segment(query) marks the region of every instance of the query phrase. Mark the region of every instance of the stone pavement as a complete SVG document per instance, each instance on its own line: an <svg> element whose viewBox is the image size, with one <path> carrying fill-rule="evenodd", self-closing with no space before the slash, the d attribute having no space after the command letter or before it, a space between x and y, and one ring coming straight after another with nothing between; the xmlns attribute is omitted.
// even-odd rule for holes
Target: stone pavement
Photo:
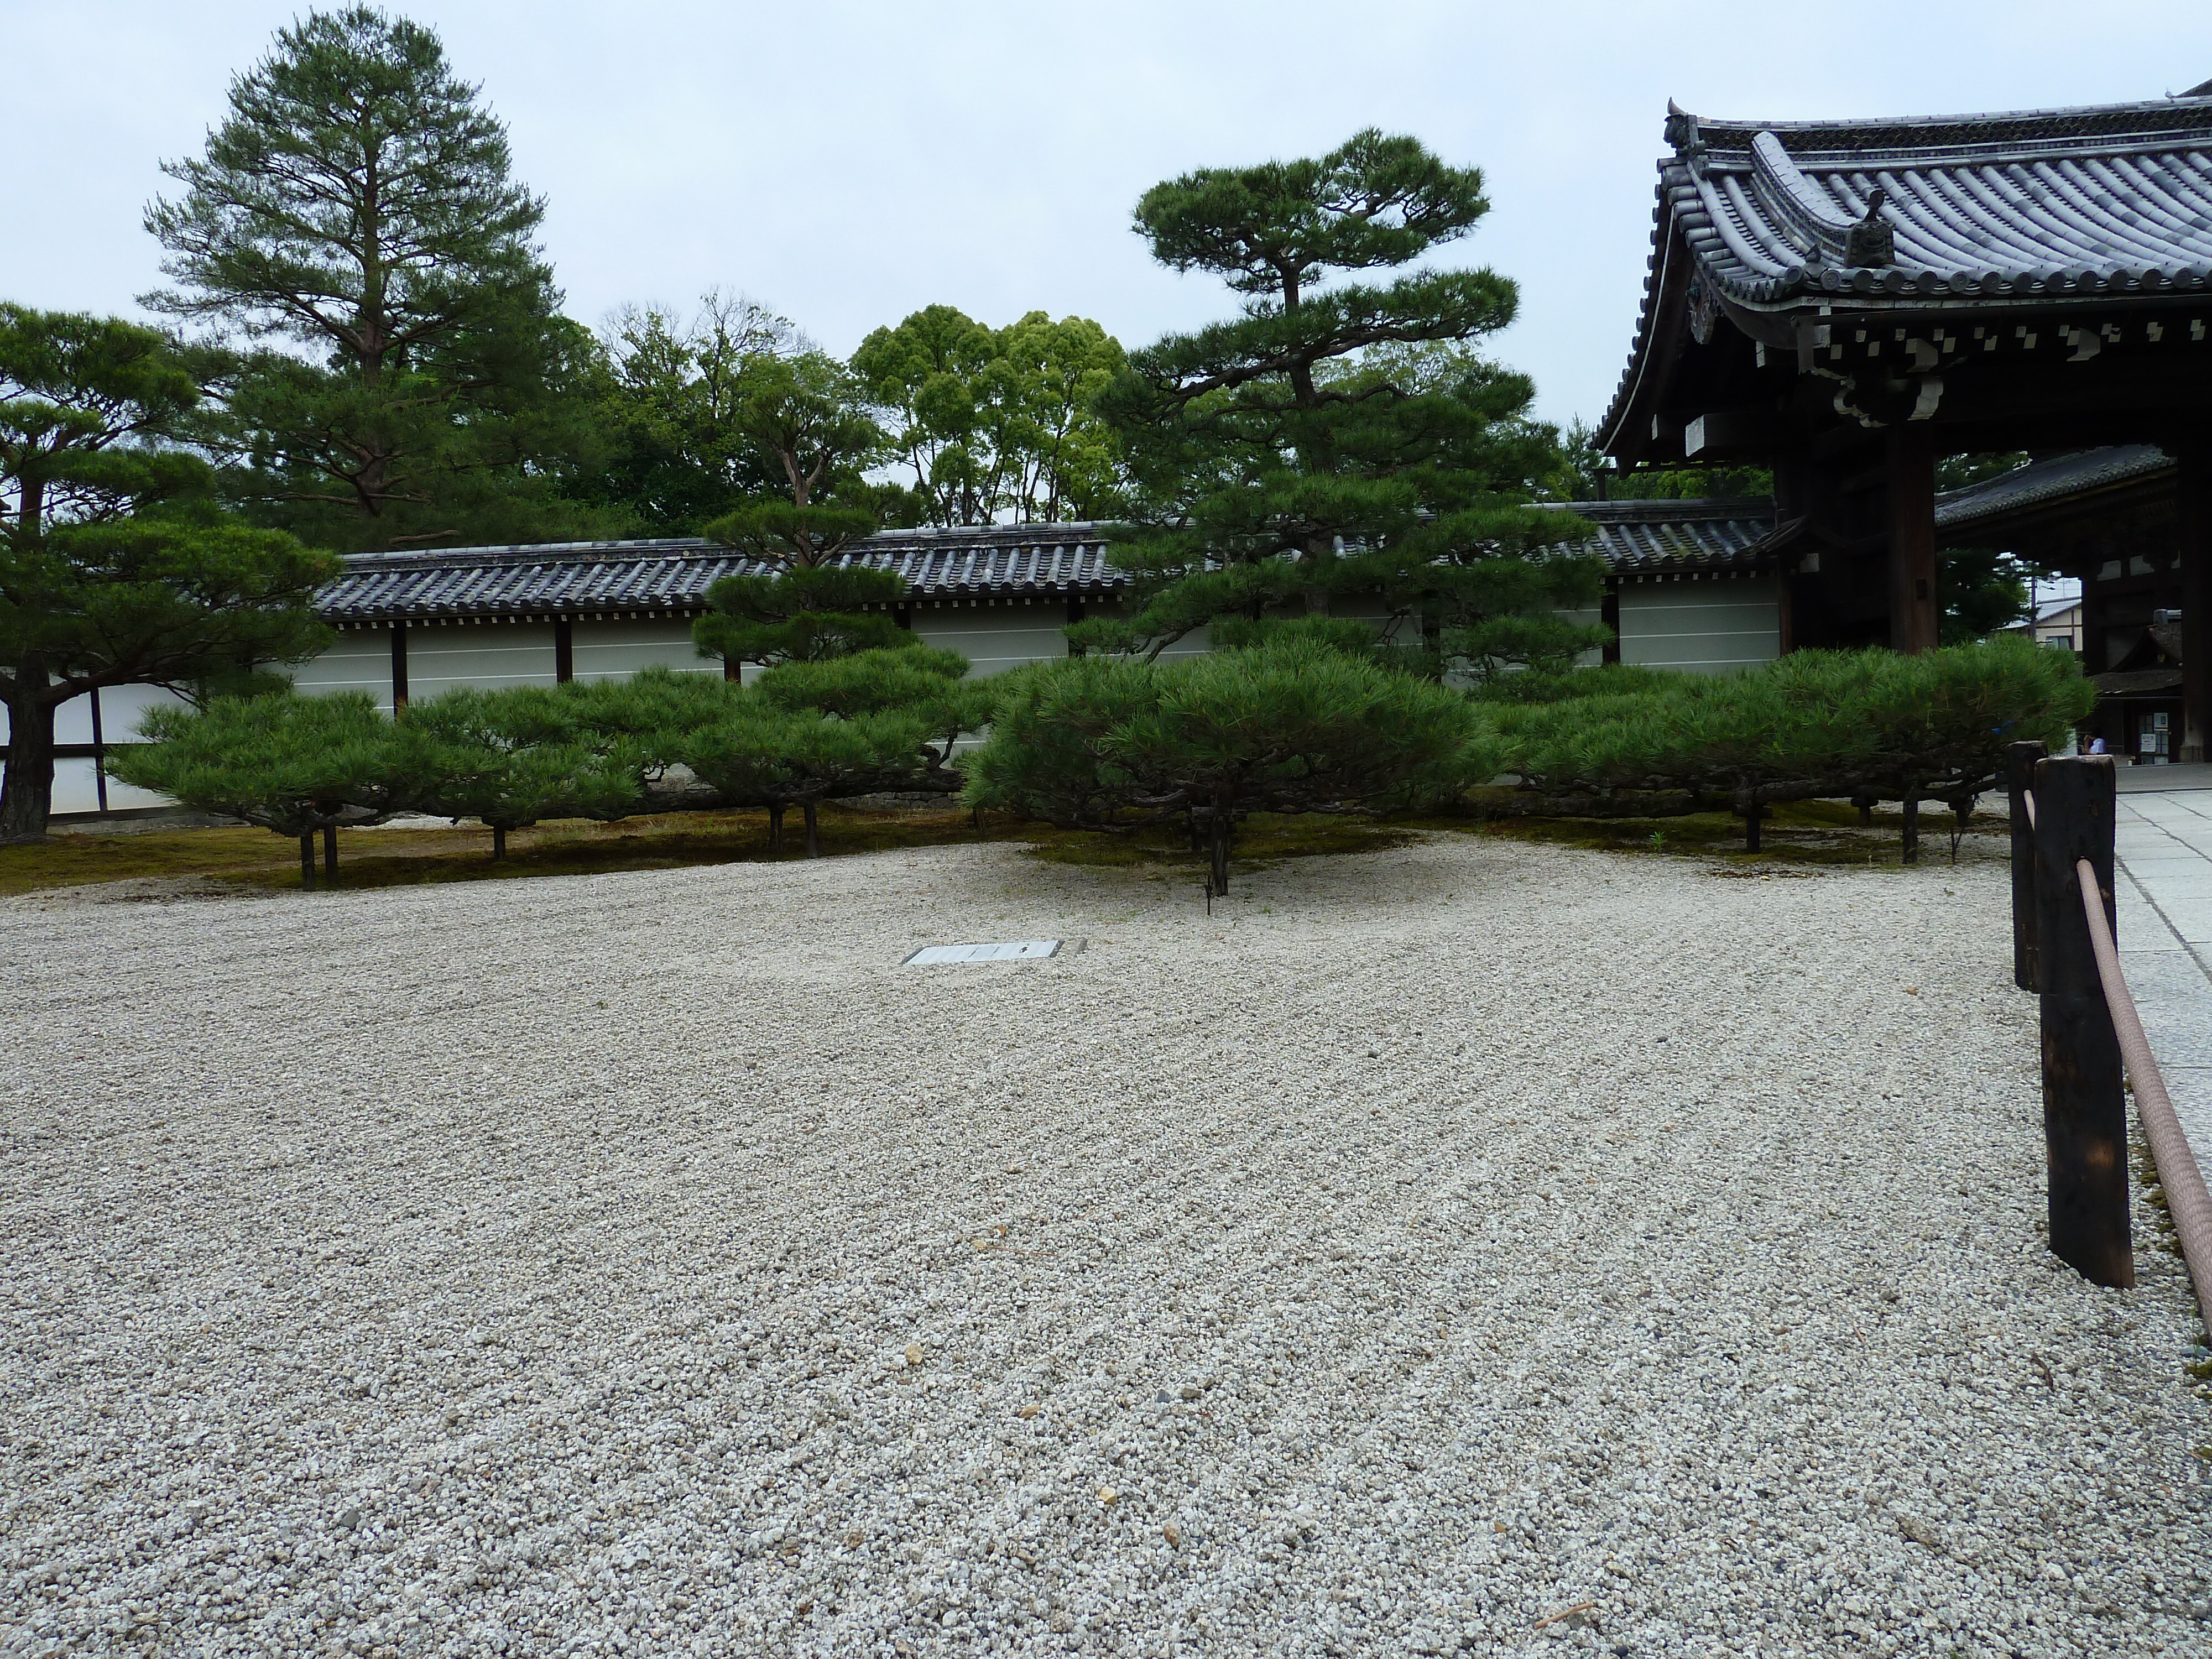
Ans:
<svg viewBox="0 0 2212 1659"><path fill-rule="evenodd" d="M2123 969L2177 1110L2201 1165L2212 1172L2212 765L2119 768L2116 857L2122 871L2116 885L2118 942Z"/></svg>

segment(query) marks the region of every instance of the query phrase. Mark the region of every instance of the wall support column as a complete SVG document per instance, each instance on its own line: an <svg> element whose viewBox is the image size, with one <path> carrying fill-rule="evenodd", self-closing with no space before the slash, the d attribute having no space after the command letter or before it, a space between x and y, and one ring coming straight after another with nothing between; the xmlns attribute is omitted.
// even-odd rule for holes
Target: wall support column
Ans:
<svg viewBox="0 0 2212 1659"><path fill-rule="evenodd" d="M395 716L406 708L409 698L408 680L407 624L404 622L394 622L391 627L391 666L392 705Z"/></svg>
<svg viewBox="0 0 2212 1659"><path fill-rule="evenodd" d="M2207 743L2212 741L2212 433L2191 433L2175 447L2177 464L2178 556L2182 599L2181 638L2183 665L2183 732L2178 760L2199 763L2208 759Z"/></svg>
<svg viewBox="0 0 2212 1659"><path fill-rule="evenodd" d="M1936 531L1934 511L1934 447L1929 432L1905 424L1890 427L1887 434L1887 505L1890 640L1893 649L1911 654L1934 649L1939 642L1940 614L1936 595Z"/></svg>

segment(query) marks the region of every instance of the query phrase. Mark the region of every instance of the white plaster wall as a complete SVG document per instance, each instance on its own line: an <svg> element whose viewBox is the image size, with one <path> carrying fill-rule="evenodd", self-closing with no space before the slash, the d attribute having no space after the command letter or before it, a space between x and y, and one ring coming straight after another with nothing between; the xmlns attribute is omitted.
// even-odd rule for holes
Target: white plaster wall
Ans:
<svg viewBox="0 0 2212 1659"><path fill-rule="evenodd" d="M1601 606L1558 610L1555 614L1566 622L1579 626L1600 626L1604 620ZM1601 647L1578 653L1574 665L1580 667L1599 666L1603 663L1603 653Z"/></svg>
<svg viewBox="0 0 2212 1659"><path fill-rule="evenodd" d="M1721 672L1773 659L1780 654L1780 622L1778 586L1773 576L1623 583L1619 592L1621 659L1625 664Z"/></svg>
<svg viewBox="0 0 2212 1659"><path fill-rule="evenodd" d="M578 620L572 625L573 672L577 681L625 678L650 666L663 666L678 672L694 672L720 676L724 670L720 659L699 656L694 645L690 618L675 617L664 619L603 621Z"/></svg>
<svg viewBox="0 0 2212 1659"><path fill-rule="evenodd" d="M143 684L106 688L99 693L101 738L110 745L137 740L138 722L149 707L178 705L183 701L164 689ZM99 775L94 761L88 758L64 758L56 761L52 810L56 815L100 811ZM58 744L88 744L94 741L91 693L60 704L55 711L54 741ZM133 788L111 778L106 783L107 810L115 811L172 805L167 797ZM0 743L8 740L8 722L5 709L0 708ZM0 763L0 776L4 776L5 763Z"/></svg>
<svg viewBox="0 0 2212 1659"><path fill-rule="evenodd" d="M550 686L557 683L553 627L551 623L410 624L407 637L410 702L427 701L447 690L463 687L477 690L535 684Z"/></svg>
<svg viewBox="0 0 2212 1659"><path fill-rule="evenodd" d="M282 670L292 676L296 689L305 694L324 695L344 691L367 692L387 714L392 708L391 635L387 626L373 629L342 630L331 646L314 659Z"/></svg>
<svg viewBox="0 0 2212 1659"><path fill-rule="evenodd" d="M914 634L929 647L956 650L970 659L973 677L988 677L1033 661L1066 657L1066 600L1054 599L1039 602L945 605L915 602L911 613Z"/></svg>

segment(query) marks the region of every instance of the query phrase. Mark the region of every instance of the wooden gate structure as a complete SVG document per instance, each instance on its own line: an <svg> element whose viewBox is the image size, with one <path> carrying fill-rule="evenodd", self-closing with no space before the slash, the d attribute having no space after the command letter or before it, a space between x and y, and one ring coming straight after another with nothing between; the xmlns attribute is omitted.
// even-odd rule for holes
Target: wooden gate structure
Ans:
<svg viewBox="0 0 2212 1659"><path fill-rule="evenodd" d="M1747 463L1773 468L1778 522L1761 550L1786 572L1783 647L1883 643L1915 652L1937 643L1934 465L1942 455L2154 443L2176 459L2184 684L2181 759L2203 759L2212 724L2212 82L2176 98L2122 106L1960 117L1789 124L1703 119L1669 104L1651 264L1630 365L1598 437L1624 469Z"/></svg>

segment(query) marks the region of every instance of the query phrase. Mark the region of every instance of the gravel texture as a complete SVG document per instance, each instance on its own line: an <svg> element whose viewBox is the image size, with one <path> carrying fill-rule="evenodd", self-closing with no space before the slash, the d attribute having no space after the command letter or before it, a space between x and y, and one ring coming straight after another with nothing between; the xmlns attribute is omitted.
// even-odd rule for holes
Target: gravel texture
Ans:
<svg viewBox="0 0 2212 1659"><path fill-rule="evenodd" d="M2148 1248L2141 1290L2090 1289L2044 1252L2033 1000L2010 988L2002 866L1729 879L1698 864L1446 836L1396 851L1260 871L1209 921L1194 882L1043 864L1006 846L427 889L131 902L109 889L0 905L6 1043L0 1183L0 1653L854 1653L2201 1655L2212 1650L2212 1405L2185 1373L2197 1327L2175 1258ZM1085 951L1034 965L900 969L923 943L1085 936Z"/></svg>

